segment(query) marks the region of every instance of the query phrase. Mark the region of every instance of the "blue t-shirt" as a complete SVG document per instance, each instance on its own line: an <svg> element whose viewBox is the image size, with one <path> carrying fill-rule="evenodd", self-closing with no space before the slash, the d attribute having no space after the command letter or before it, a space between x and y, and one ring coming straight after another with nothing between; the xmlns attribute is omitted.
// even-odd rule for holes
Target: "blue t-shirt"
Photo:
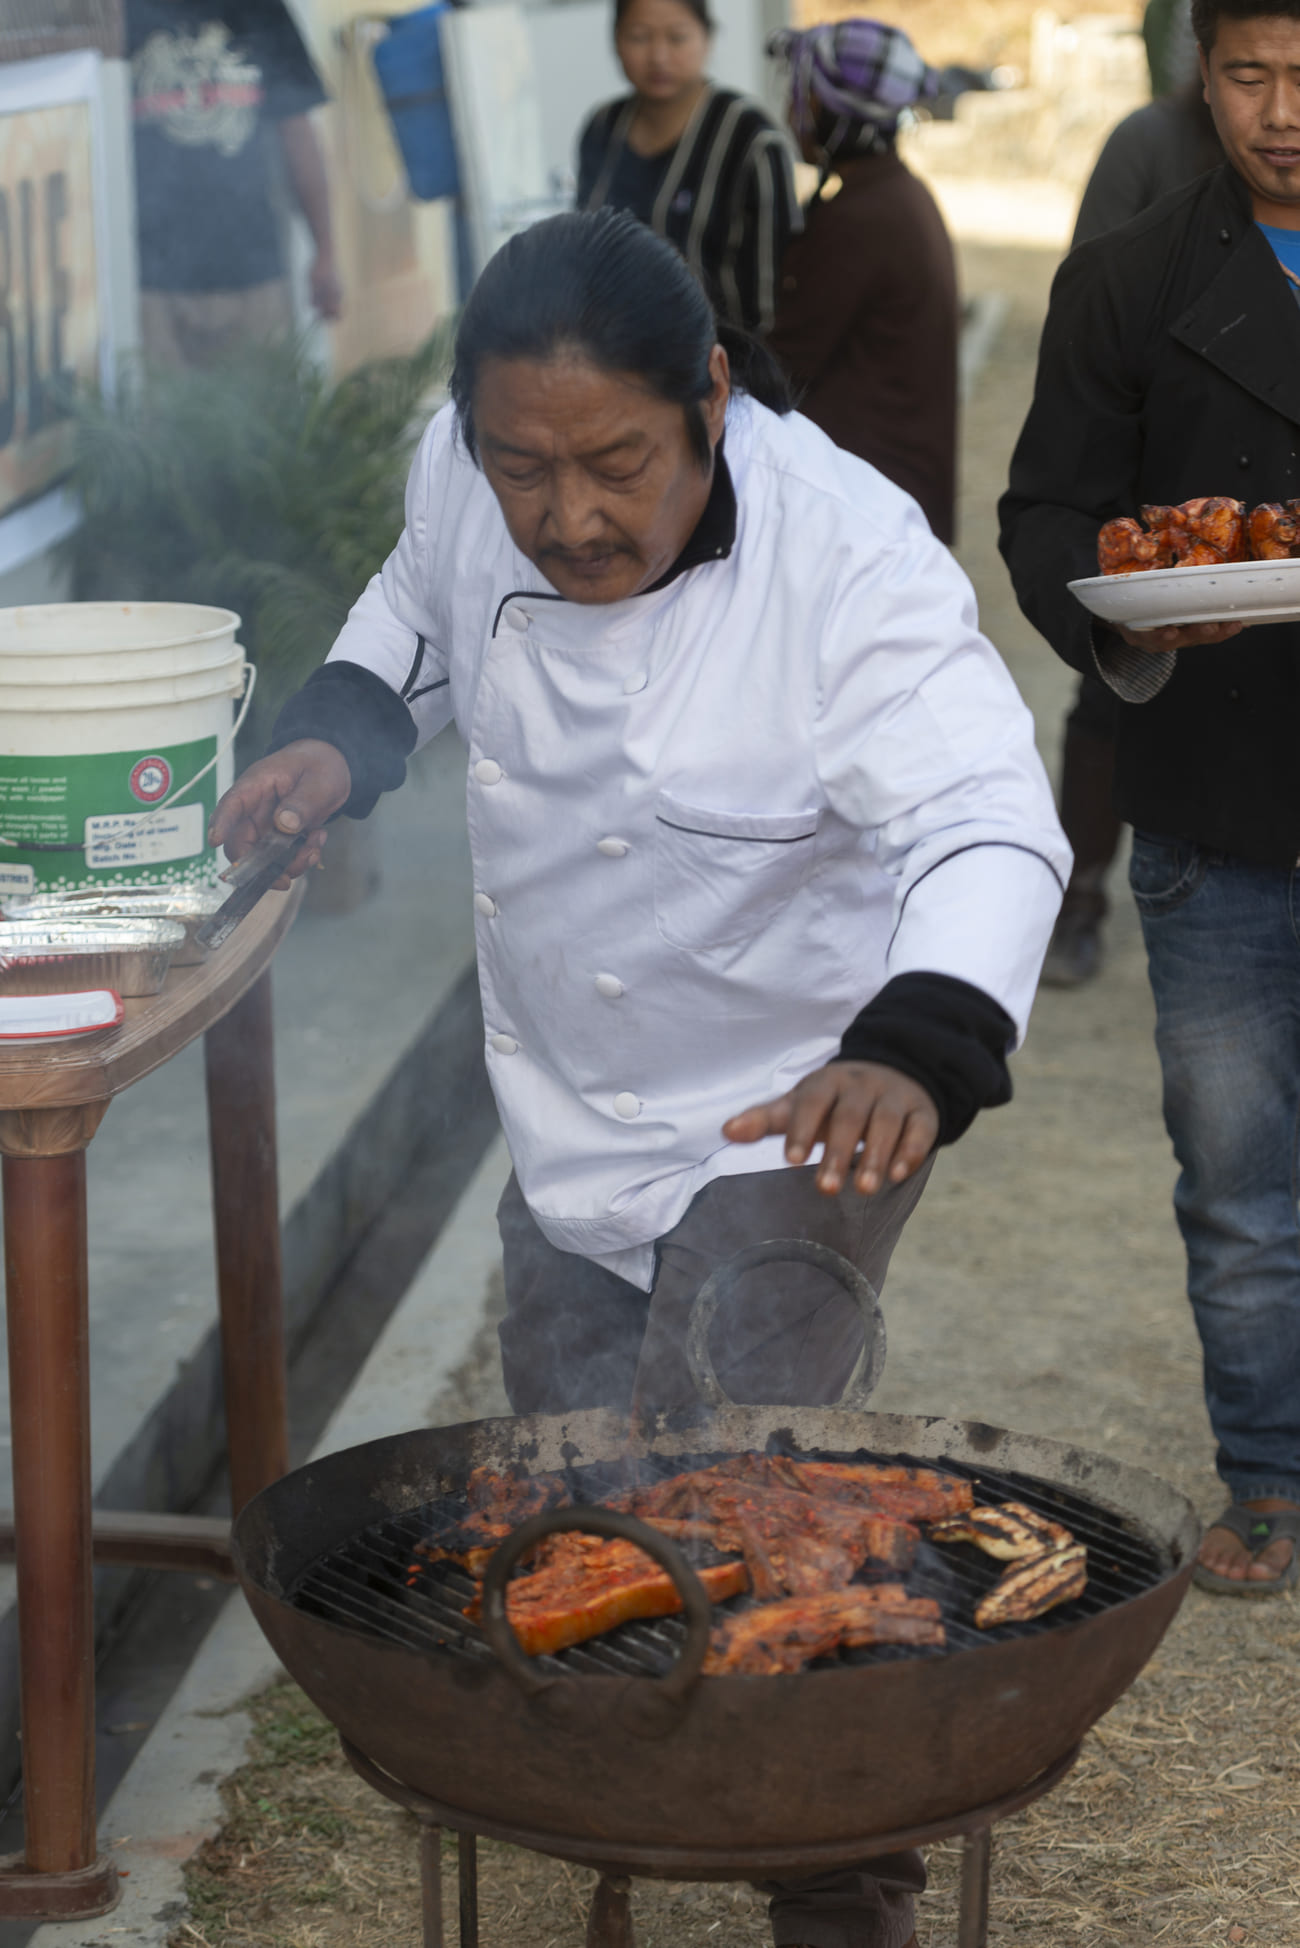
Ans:
<svg viewBox="0 0 1300 1948"><path fill-rule="evenodd" d="M1300 230L1288 229L1264 225L1258 225L1284 269L1291 274L1292 279L1300 280ZM1294 297L1300 302L1300 283L1293 283L1292 288Z"/></svg>

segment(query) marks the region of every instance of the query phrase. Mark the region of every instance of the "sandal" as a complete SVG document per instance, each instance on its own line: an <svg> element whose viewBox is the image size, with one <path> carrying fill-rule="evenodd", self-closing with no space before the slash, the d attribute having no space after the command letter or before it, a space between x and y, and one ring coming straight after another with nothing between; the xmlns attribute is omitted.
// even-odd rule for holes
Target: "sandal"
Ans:
<svg viewBox="0 0 1300 1948"><path fill-rule="evenodd" d="M1292 1544L1291 1560L1277 1576L1266 1579L1233 1578L1208 1569L1198 1562L1193 1571L1193 1581L1199 1587L1210 1592L1245 1597L1270 1597L1295 1587L1300 1580L1300 1508L1282 1509L1267 1513L1250 1509L1243 1504L1231 1504L1211 1526L1227 1530L1245 1545L1254 1560L1274 1541L1290 1540Z"/></svg>

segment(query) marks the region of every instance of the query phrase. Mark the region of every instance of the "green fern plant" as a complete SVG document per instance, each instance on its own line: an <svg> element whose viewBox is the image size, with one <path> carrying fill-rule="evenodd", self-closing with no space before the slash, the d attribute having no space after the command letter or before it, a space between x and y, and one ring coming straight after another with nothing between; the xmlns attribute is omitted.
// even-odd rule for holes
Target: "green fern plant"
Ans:
<svg viewBox="0 0 1300 1948"><path fill-rule="evenodd" d="M261 751L281 704L324 657L355 599L391 550L402 528L404 479L434 391L449 365L451 327L441 327L411 356L372 362L333 382L294 340L249 346L210 371L147 371L126 375L115 396L85 395L75 403L74 483L85 517L66 545L76 597L82 600L172 600L223 605L242 614L241 640L259 669L256 699L241 739L241 762Z"/></svg>

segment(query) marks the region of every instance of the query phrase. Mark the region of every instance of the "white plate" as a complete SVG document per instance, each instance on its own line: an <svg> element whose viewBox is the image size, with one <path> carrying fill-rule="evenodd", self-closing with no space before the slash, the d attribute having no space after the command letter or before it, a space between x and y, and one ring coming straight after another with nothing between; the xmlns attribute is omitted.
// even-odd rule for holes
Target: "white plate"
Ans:
<svg viewBox="0 0 1300 1948"><path fill-rule="evenodd" d="M113 990L101 989L75 992L34 995L0 996L0 1046L11 1044L28 1045L98 1032L120 1025L125 1015L121 997Z"/></svg>
<svg viewBox="0 0 1300 1948"><path fill-rule="evenodd" d="M1072 580L1067 586L1089 610L1103 620L1136 629L1237 620L1247 625L1300 620L1300 559L1264 562L1256 561L1204 566L1189 566Z"/></svg>

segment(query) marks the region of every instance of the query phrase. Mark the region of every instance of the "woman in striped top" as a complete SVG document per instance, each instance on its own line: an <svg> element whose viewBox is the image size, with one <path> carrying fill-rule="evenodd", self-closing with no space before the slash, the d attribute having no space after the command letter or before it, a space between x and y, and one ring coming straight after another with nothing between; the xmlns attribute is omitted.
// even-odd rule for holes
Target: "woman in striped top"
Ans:
<svg viewBox="0 0 1300 1948"><path fill-rule="evenodd" d="M705 0L615 0L615 47L633 92L595 110L579 140L578 208L590 211L607 205L627 210L677 246L707 288L722 319L752 330L766 331L773 320L779 264L788 238L800 222L789 149L782 133L755 102L709 83L705 71L714 27Z"/></svg>

